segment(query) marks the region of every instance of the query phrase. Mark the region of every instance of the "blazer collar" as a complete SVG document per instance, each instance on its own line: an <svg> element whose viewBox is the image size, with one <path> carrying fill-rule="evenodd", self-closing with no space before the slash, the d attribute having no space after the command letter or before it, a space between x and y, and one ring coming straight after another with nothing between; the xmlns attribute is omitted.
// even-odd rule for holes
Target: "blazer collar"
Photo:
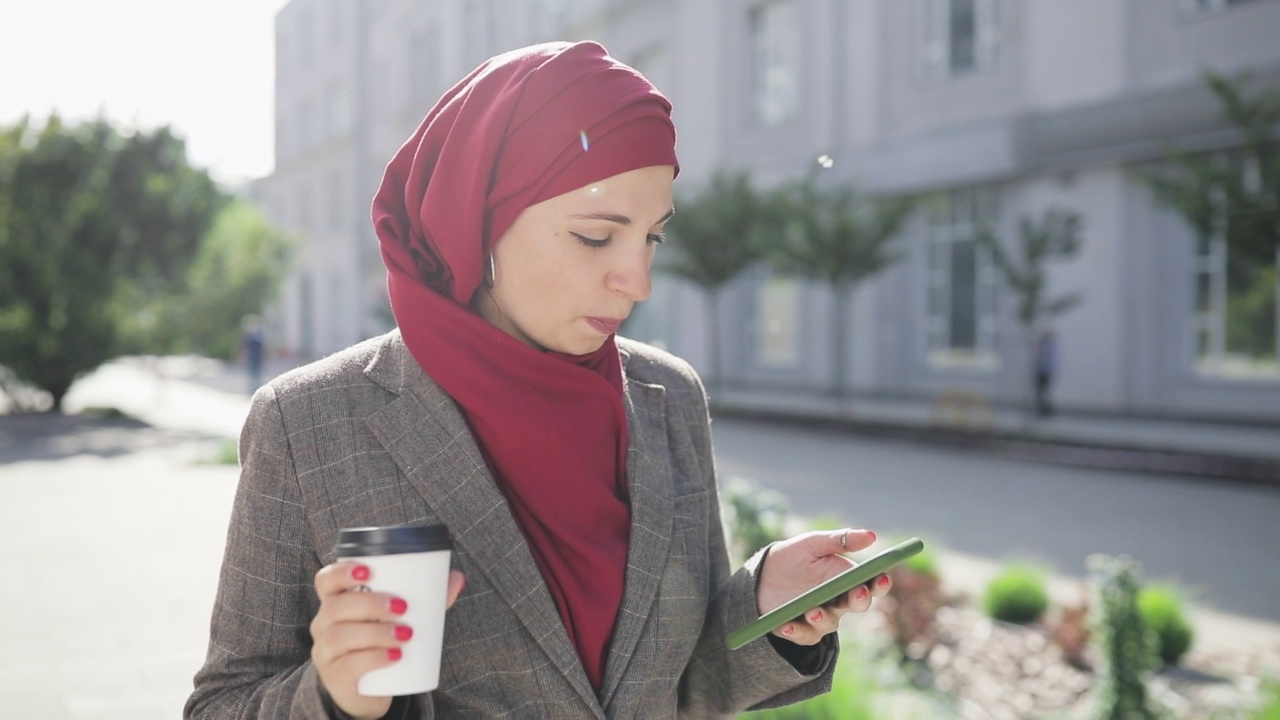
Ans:
<svg viewBox="0 0 1280 720"><path fill-rule="evenodd" d="M630 490L632 522L624 594L598 698L564 629L553 600L505 500L494 481L455 402L417 365L397 331L387 335L366 369L367 376L397 396L368 420L372 430L432 510L448 523L455 540L509 606L549 658L597 716L603 718L604 711L618 691L653 609L669 548L673 519L672 473L665 413L665 387L636 380L629 376L630 353L621 350L624 379L624 403L628 424L627 476Z"/></svg>
<svg viewBox="0 0 1280 720"><path fill-rule="evenodd" d="M628 374L629 354L623 349L624 401L628 422L627 474L631 501L631 530L623 602L618 615L601 690L601 701L607 709L615 697L654 608L660 581L667 561L673 523L673 498L672 473L665 413L665 388L660 385L642 383Z"/></svg>
<svg viewBox="0 0 1280 720"><path fill-rule="evenodd" d="M602 707L560 620L555 604L506 502L497 487L458 407L439 385L424 374L396 331L388 335L365 370L367 376L397 396L368 419L370 428L433 512L448 524L454 541L512 610L537 643L597 717L604 718Z"/></svg>

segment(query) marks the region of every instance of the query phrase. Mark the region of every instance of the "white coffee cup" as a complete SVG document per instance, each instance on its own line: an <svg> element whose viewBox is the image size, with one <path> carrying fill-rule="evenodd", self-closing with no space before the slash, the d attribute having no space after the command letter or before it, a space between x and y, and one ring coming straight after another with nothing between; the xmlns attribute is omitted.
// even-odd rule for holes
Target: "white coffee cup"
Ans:
<svg viewBox="0 0 1280 720"><path fill-rule="evenodd" d="M359 589L390 594L407 602L407 612L396 622L409 626L413 632L412 638L403 644L401 658L392 665L367 672L358 681L357 690L363 696L392 696L417 694L433 690L438 687L452 541L444 525L350 528L341 530L334 551L335 558L359 561L370 569L370 579Z"/></svg>

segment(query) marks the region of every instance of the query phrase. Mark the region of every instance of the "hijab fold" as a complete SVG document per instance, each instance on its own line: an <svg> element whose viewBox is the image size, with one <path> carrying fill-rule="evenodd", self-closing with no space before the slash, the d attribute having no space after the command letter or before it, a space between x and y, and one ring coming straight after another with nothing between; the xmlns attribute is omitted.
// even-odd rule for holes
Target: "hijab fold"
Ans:
<svg viewBox="0 0 1280 720"><path fill-rule="evenodd" d="M594 353L572 356L530 347L486 322L467 307L483 278L486 255L526 207L608 177L645 166L677 165L670 103L639 73L611 58L600 44L585 42L535 45L491 58L443 95L388 165L373 203L372 217L387 272L391 308L411 355L459 406L529 546L590 681L599 689L624 585L630 526L625 469L627 442L621 363L613 335Z"/></svg>

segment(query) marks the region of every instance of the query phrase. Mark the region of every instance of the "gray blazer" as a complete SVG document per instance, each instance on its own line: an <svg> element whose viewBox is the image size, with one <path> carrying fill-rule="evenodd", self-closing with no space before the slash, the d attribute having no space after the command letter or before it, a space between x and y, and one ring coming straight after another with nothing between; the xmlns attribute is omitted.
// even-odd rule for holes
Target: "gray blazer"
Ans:
<svg viewBox="0 0 1280 720"><path fill-rule="evenodd" d="M335 534L344 527L443 521L455 538L454 564L468 575L465 590L447 614L440 687L435 692L397 701L392 713L412 718L652 718L732 716L742 709L792 703L829 690L835 656L827 651L812 676L800 673L763 639L734 652L724 649L724 634L755 616L755 561L731 576L719 517L706 396L690 365L653 347L620 339L629 437L627 473L631 489L632 527L623 601L598 696L585 674L531 554L456 405L420 368L395 330L276 379L256 394L240 440L241 480L236 496L213 616L208 654L185 710L187 718L322 718L335 716L310 659L309 623L319 608L312 577L332 556Z"/></svg>

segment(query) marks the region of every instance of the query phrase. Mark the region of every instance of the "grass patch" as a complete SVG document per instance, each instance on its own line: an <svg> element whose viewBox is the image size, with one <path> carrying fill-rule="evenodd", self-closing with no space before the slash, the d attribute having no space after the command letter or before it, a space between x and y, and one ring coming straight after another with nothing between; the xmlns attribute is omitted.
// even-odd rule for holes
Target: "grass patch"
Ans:
<svg viewBox="0 0 1280 720"><path fill-rule="evenodd" d="M882 720L889 717L899 720L937 720L955 716L940 698L910 686L899 664L891 654L878 653L849 633L842 632L840 638L841 648L831 692L794 705L745 713L738 716L738 720Z"/></svg>
<svg viewBox="0 0 1280 720"><path fill-rule="evenodd" d="M223 465L229 465L233 466L238 465L238 445L236 440L232 439L225 439L220 441L216 449L207 457L200 462L200 464Z"/></svg>
<svg viewBox="0 0 1280 720"><path fill-rule="evenodd" d="M1264 684L1262 703L1247 716L1249 720L1280 720L1280 682L1273 681Z"/></svg>

